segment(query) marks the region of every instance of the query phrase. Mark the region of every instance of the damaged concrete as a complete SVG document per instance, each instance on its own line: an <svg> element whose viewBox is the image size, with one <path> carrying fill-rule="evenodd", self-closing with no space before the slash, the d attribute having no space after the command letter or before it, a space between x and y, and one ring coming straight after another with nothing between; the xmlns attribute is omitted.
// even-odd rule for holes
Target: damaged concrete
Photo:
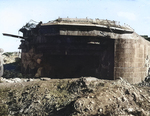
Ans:
<svg viewBox="0 0 150 116"><path fill-rule="evenodd" d="M40 77L45 76L52 78L62 78L88 76L93 76L98 78L109 79L116 79L120 77L127 79L131 83L138 83L142 81L148 75L149 67L150 47L150 43L142 37L134 32L134 31L130 26L126 25L122 26L115 21L95 19L96 20L88 19L80 19L60 18L56 19L56 20L45 23L40 22L39 24L35 25L27 23L24 27L23 26L20 30L23 34L20 47L18 48L22 50L22 72L25 74L31 74L36 77Z"/></svg>

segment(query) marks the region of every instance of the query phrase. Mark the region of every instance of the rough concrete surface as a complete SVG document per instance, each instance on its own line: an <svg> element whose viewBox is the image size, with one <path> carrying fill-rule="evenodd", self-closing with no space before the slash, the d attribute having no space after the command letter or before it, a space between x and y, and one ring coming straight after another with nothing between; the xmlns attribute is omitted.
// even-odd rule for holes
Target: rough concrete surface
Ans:
<svg viewBox="0 0 150 116"><path fill-rule="evenodd" d="M87 19L69 18L58 18L58 19L45 23L39 22L39 24L35 25L28 23L19 30L23 35L21 43L19 49L21 49L22 61L22 73L27 74L31 74L37 77L43 76L47 76L52 78L59 77L57 78L70 77L80 77L82 76L87 77L92 76L96 77L100 79L112 79L114 80L121 77L127 80L131 83L134 84L141 82L149 74L150 68L150 42L145 39L136 33L130 26L126 25L121 25L115 21L95 19L96 20L85 18ZM5 34L9 36L18 37L18 36L7 34Z"/></svg>

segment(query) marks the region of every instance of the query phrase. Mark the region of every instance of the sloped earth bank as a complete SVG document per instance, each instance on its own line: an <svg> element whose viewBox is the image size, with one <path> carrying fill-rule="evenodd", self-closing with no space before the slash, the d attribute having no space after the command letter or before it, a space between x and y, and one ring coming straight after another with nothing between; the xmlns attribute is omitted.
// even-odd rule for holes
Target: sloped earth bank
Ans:
<svg viewBox="0 0 150 116"><path fill-rule="evenodd" d="M121 79L113 81L107 80L103 80L97 79L93 77L83 77L78 79L47 79L45 78L41 80L31 81L27 82L7 83L0 83L0 116L4 115L9 116L120 116L124 115L135 116L150 116L150 98L147 91L143 89L130 84L124 80L120 78ZM147 86L147 90L149 89Z"/></svg>

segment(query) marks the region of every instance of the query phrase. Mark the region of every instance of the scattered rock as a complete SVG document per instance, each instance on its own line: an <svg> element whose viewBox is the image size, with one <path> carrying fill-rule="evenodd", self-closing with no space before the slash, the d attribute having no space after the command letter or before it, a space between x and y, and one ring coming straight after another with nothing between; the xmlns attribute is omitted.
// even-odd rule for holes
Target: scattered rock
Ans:
<svg viewBox="0 0 150 116"><path fill-rule="evenodd" d="M145 78L145 82L146 82L150 83L150 76L148 76Z"/></svg>
<svg viewBox="0 0 150 116"><path fill-rule="evenodd" d="M9 88L1 85L0 92L0 102L4 101L3 102L6 107L7 115L22 115L27 116L32 114L33 115L44 116L42 115L49 116L57 116L61 115L66 116L87 116L85 115L94 116L101 115L105 116L112 115L127 115L146 116L150 115L150 98L144 89L135 86L122 79L113 81L97 79L93 77L84 77L77 79L48 79L44 77L42 79L38 79L38 81L31 81L25 82L21 82L22 79L17 78L9 80L16 82L11 84L13 85ZM0 108L0 114L1 112L1 106Z"/></svg>
<svg viewBox="0 0 150 116"><path fill-rule="evenodd" d="M52 78L45 77L42 77L41 79L40 77L40 80L44 81L48 81Z"/></svg>
<svg viewBox="0 0 150 116"><path fill-rule="evenodd" d="M19 83L33 81L39 81L41 79L35 79L27 78L29 79L19 78L11 78L7 79L2 77L0 77L0 82L3 83ZM47 80L48 80L48 79L47 78Z"/></svg>

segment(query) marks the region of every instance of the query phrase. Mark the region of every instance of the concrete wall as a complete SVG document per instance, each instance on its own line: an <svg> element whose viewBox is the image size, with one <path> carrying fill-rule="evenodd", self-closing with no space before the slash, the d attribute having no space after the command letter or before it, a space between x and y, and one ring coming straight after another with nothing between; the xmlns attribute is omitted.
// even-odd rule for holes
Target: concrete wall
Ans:
<svg viewBox="0 0 150 116"><path fill-rule="evenodd" d="M87 24L89 25L81 24L65 24L59 23L61 24L49 24L45 24L40 27L39 31L32 30L28 32L28 38L30 41L23 41L19 48L22 49L22 60L23 66L22 70L26 73L30 73L34 74L39 71L39 76L60 77L68 77L91 76L95 76L99 78L110 79L116 79L120 77L124 78L131 83L138 83L142 81L148 75L148 71L150 72L149 66L150 62L149 63L150 55L150 42L149 42L134 32L134 30L123 27L110 27L103 25ZM36 62L41 59L41 64ZM45 75L42 75L42 71ZM34 49L32 52L32 47Z"/></svg>
<svg viewBox="0 0 150 116"><path fill-rule="evenodd" d="M115 51L114 68L114 75L115 79L121 77L125 79L131 83L138 83L142 81L148 75L148 71L150 66L149 67L150 51L150 45L149 41L146 40L140 36L139 36L134 33L133 34L133 38L130 37L128 40L128 38L124 39L123 38L117 39L115 41Z"/></svg>

